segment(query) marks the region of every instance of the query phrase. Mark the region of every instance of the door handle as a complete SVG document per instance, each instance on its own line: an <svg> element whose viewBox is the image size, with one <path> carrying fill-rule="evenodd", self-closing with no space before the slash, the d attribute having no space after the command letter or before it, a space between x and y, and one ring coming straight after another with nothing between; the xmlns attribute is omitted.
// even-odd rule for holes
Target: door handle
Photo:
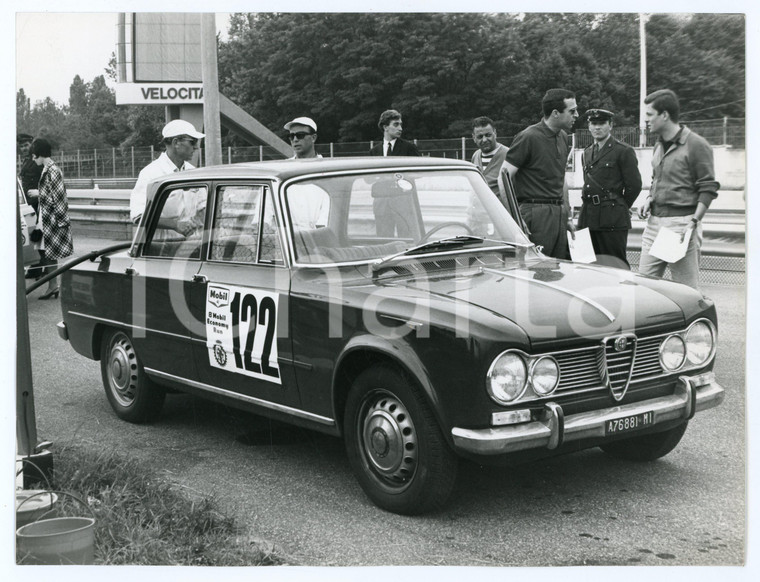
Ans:
<svg viewBox="0 0 760 582"><path fill-rule="evenodd" d="M135 276L138 274L136 270L132 267L129 267L125 269L125 274L129 276Z"/></svg>
<svg viewBox="0 0 760 582"><path fill-rule="evenodd" d="M194 274L192 277L192 281L195 282L200 283L204 283L204 284L208 282L208 280L206 276L201 274Z"/></svg>

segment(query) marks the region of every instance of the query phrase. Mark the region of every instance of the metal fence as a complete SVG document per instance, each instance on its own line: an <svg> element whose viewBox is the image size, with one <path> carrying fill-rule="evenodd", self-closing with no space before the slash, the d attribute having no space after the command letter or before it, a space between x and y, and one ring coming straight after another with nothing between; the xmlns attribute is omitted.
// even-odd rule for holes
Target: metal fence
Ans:
<svg viewBox="0 0 760 582"><path fill-rule="evenodd" d="M141 169L160 154L160 150L151 147L137 147L53 152L53 156L67 179L87 179L92 181L122 178L136 178ZM716 120L684 121L689 127L704 137L713 145L726 145L738 148L745 148L745 120L741 118L725 118ZM457 138L429 140L414 140L421 153L426 156L469 160L476 149L470 137ZM283 155L273 148L266 146L245 146L223 148L223 159L225 163L232 163L281 159ZM316 143L316 151L325 157L366 156L375 141ZM615 137L637 148L641 142L641 133L638 127L615 127L612 132ZM573 134L574 148L585 148L593 142L588 129L579 129ZM647 131L644 136L645 147L653 147L656 137ZM511 145L514 135L499 138L506 145ZM203 151L199 157L203 160Z"/></svg>

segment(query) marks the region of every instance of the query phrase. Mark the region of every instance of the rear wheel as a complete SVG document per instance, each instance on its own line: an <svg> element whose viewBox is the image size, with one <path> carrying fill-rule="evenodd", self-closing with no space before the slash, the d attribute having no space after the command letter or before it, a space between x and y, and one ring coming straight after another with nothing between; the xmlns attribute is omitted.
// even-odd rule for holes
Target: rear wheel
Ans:
<svg viewBox="0 0 760 582"><path fill-rule="evenodd" d="M457 469L457 459L447 444L429 407L415 383L404 374L390 366L376 365L362 372L354 382L347 399L345 421L345 438L348 457L358 481L369 498L381 508L399 514L418 514L441 508L453 490Z"/></svg>
<svg viewBox="0 0 760 582"><path fill-rule="evenodd" d="M131 338L123 331L114 330L104 334L101 346L101 372L106 395L111 406L119 418L134 423L146 422L154 419L159 415L167 392L148 378L133 346Z"/></svg>
<svg viewBox="0 0 760 582"><path fill-rule="evenodd" d="M684 434L689 422L685 422L674 428L661 432L643 435L605 444L600 447L604 452L617 458L641 462L652 461L665 456L677 446Z"/></svg>

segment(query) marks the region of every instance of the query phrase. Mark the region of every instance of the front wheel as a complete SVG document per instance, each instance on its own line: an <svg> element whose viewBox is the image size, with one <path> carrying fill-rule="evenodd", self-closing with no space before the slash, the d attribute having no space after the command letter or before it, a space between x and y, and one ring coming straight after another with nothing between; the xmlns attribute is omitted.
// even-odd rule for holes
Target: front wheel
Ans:
<svg viewBox="0 0 760 582"><path fill-rule="evenodd" d="M146 375L129 336L120 330L114 330L104 334L101 345L101 372L106 395L112 408L118 417L129 422L142 423L155 419L159 414L163 405L166 393L165 389L155 384Z"/></svg>
<svg viewBox="0 0 760 582"><path fill-rule="evenodd" d="M377 365L366 370L357 377L348 395L345 418L345 441L350 464L361 486L370 499L381 508L396 513L410 515L423 513L443 507L452 491L456 480L457 460L446 442L431 411L419 389L409 377L392 367Z"/></svg>
<svg viewBox="0 0 760 582"><path fill-rule="evenodd" d="M604 452L614 457L627 460L643 462L652 461L665 456L677 446L684 434L689 422L685 422L674 428L664 431L630 438L605 444L600 447Z"/></svg>

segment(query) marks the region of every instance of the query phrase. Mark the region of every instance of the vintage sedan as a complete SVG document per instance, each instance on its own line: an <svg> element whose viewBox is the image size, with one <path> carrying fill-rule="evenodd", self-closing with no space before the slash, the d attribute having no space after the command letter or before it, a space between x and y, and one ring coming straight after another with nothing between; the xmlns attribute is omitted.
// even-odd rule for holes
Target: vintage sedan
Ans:
<svg viewBox="0 0 760 582"><path fill-rule="evenodd" d="M613 456L640 461L656 460L676 447L694 414L719 404L725 394L712 372L718 335L714 302L686 286L622 270L547 258L529 241L474 166L464 161L424 158L383 157L278 161L218 166L177 173L155 182L131 248L79 264L63 275L61 336L79 353L100 362L106 395L117 416L134 423L156 419L167 392L185 391L344 438L349 462L368 497L381 508L407 515L441 508L453 490L459 457L494 463L520 461L598 446Z"/></svg>

